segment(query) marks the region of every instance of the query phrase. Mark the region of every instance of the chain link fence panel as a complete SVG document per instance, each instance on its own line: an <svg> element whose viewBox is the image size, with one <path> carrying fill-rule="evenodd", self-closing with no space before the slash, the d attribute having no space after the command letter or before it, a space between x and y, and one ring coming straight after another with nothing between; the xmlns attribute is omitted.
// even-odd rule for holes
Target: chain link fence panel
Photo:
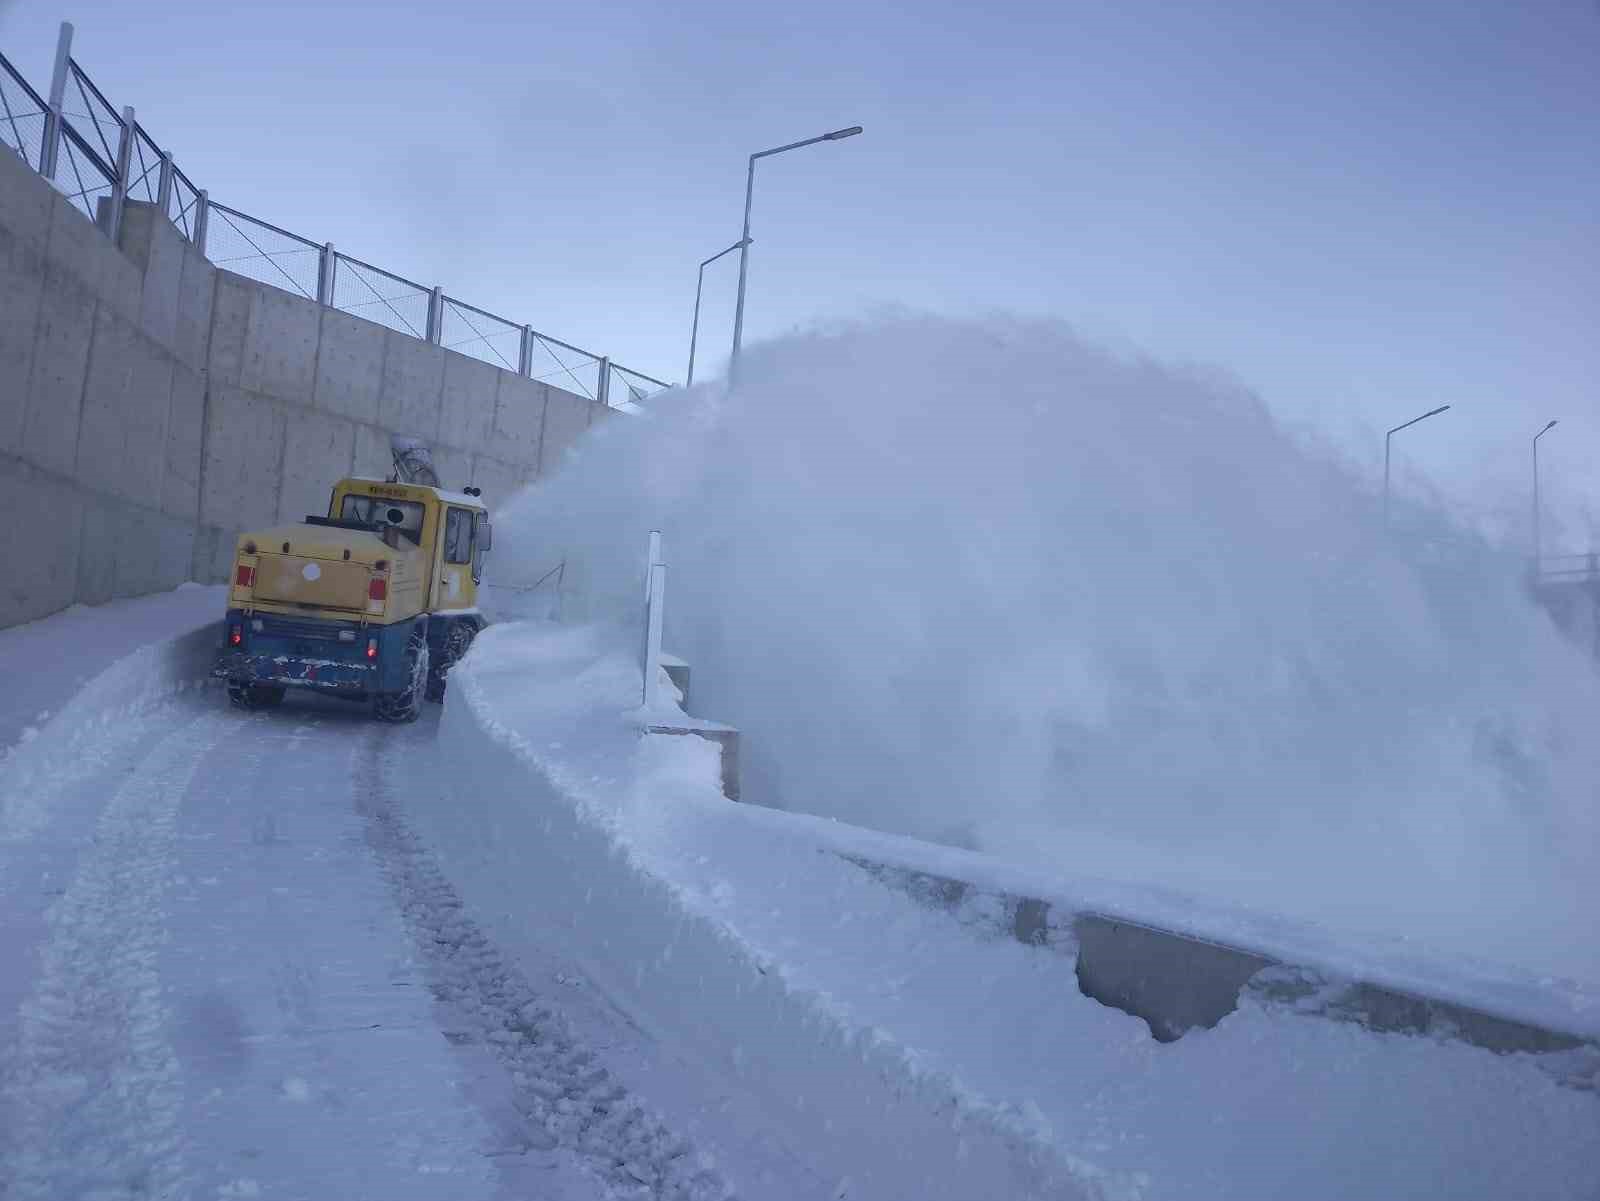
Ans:
<svg viewBox="0 0 1600 1201"><path fill-rule="evenodd" d="M158 202L161 171L161 151L136 120L134 124L134 134L129 163L127 199L154 204Z"/></svg>
<svg viewBox="0 0 1600 1201"><path fill-rule="evenodd" d="M443 297L441 345L512 372L519 371L522 327L449 297Z"/></svg>
<svg viewBox="0 0 1600 1201"><path fill-rule="evenodd" d="M332 293L332 307L420 339L426 339L431 289L343 255L335 254L336 265Z"/></svg>
<svg viewBox="0 0 1600 1201"><path fill-rule="evenodd" d="M200 196L199 192L182 172L174 167L172 189L169 197L167 215L172 222L189 241L194 242Z"/></svg>
<svg viewBox="0 0 1600 1201"><path fill-rule="evenodd" d="M31 87L4 56L0 56L0 142L14 150L35 171L40 170L44 136L47 123L47 103Z"/></svg>
<svg viewBox="0 0 1600 1201"><path fill-rule="evenodd" d="M105 164L114 165L117 161L123 126L123 121L110 102L98 89L73 59L69 61L69 81L63 104L63 116L78 129L84 140Z"/></svg>
<svg viewBox="0 0 1600 1201"><path fill-rule="evenodd" d="M313 300L317 298L320 246L225 206L213 203L210 207L207 233L206 256L216 266Z"/></svg>

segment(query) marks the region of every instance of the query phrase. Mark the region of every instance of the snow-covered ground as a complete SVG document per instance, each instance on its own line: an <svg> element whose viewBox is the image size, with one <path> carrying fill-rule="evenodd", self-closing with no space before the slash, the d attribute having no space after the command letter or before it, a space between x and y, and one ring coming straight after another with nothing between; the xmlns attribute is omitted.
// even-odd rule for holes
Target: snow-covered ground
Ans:
<svg viewBox="0 0 1600 1201"><path fill-rule="evenodd" d="M0 1194L10 1198L718 1198L733 1195L715 1161L619 1081L607 1057L647 1065L659 1050L547 963L511 962L482 935L405 822L403 799L385 790L383 765L433 756L437 717L409 728L384 727L335 702L294 701L276 713L243 714L205 684L220 598L183 591L139 602L140 623L127 639L159 638L138 650L101 635L94 652L112 664L9 753L0 787L0 1103ZM13 680L12 702L35 686L23 665L72 669L86 629L128 614L125 605L65 614L10 633L0 660ZM45 680L20 708L34 715L59 682Z"/></svg>
<svg viewBox="0 0 1600 1201"><path fill-rule="evenodd" d="M10 752L0 784L0 1092L0 1193L8 1197L754 1198L1592 1198L1600 1155L1600 1102L1524 1057L1327 1021L1251 998L1216 1027L1158 1045L1142 1022L1079 994L1070 945L1031 949L913 901L843 859L844 854L958 873L999 889L1042 889L1004 862L721 799L711 744L638 731L638 669L611 629L527 624L491 627L453 678L449 702L413 728L381 727L339 704L297 701L274 713L239 714L201 680L215 627L182 634L198 598L182 592L144 602L167 621L163 640L114 662ZM36 622L19 641L40 664L64 660L84 613Z"/></svg>

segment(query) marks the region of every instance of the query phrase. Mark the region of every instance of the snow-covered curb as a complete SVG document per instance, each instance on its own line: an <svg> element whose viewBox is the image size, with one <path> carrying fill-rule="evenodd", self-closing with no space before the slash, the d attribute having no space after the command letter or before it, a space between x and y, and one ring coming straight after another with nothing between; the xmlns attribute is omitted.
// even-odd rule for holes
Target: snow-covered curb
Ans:
<svg viewBox="0 0 1600 1201"><path fill-rule="evenodd" d="M411 815L446 862L469 905L513 954L519 942L559 941L594 982L654 1036L714 1062L785 1111L783 1122L797 1146L827 1146L838 1171L837 1197L911 1197L968 1201L976 1197L1116 1197L1137 1195L1074 1178L1044 1144L1027 1138L1026 1115L983 1114L961 1101L946 1079L918 1070L911 1056L883 1031L860 1028L820 997L802 990L775 961L765 961L707 912L727 903L732 890L694 897L650 869L646 854L595 811L562 789L525 739L497 721L471 670L459 672L441 722L446 793L438 806ZM705 743L708 778L715 781L716 762Z"/></svg>
<svg viewBox="0 0 1600 1201"><path fill-rule="evenodd" d="M64 784L87 775L100 760L109 742L132 732L134 723L181 693L205 687L217 643L216 627L209 625L135 649L119 658L88 681L40 726L26 728L21 741L0 753L0 842L19 840L36 832L49 817L49 797Z"/></svg>
<svg viewBox="0 0 1600 1201"><path fill-rule="evenodd" d="M556 944L638 1025L762 1095L798 1145L825 1149L842 1197L1027 1197L1342 1196L1362 1187L1388 1195L1443 1196L1497 1179L1529 1196L1583 1197L1580 1166L1598 1152L1593 1098L1558 1088L1531 1065L1459 1045L1369 1031L1273 1011L1249 999L1219 1025L1160 1048L1141 1022L1081 996L1069 954L1046 954L971 929L882 885L839 856L843 837L819 838L816 822L727 802L717 794L715 748L692 739L641 738L624 716L627 660L606 655L585 632L506 626L489 630L457 672L441 724L440 756L410 808L468 906L508 953ZM1511 1129L1498 1117L1511 1094L1540 1120ZM1307 1183L1298 1165L1310 1157L1347 1166ZM1406 1132L1419 1112L1432 1115L1422 1148Z"/></svg>

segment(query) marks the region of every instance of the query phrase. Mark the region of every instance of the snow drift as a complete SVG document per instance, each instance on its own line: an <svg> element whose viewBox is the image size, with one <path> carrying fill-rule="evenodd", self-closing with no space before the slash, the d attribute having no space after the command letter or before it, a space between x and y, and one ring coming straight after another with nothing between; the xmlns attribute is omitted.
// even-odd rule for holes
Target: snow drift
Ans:
<svg viewBox="0 0 1600 1201"><path fill-rule="evenodd" d="M782 1179L728 1178L742 1196L1176 1200L1180 1198L1589 1197L1600 1139L1594 1093L1560 1086L1527 1055L1499 1055L1446 1039L1375 1032L1247 995L1218 1025L1160 1045L1142 1022L1079 993L1071 927L1054 931L1050 949L991 935L881 883L847 859L874 859L907 840L813 818L723 800L715 746L697 739L641 734L632 707L641 685L635 658L594 626L572 629L529 623L490 627L459 666L439 725L437 755L384 756L379 767L406 820L449 878L471 916L513 962L574 962L588 988L679 1059L708 1074L730 1112L762 1116ZM725 1117L696 1137L711 1152L730 1129ZM921 844L931 861L979 856ZM1024 872L992 863L996 883Z"/></svg>
<svg viewBox="0 0 1600 1201"><path fill-rule="evenodd" d="M1517 563L1434 510L1399 507L1387 533L1374 481L1325 449L1289 433L1257 399L1215 375L1102 353L1056 325L902 318L789 338L751 353L735 393L716 386L657 397L647 415L601 428L560 476L513 501L500 516L499 579L533 581L561 561L593 613L636 611L645 532L664 530L670 566L668 645L693 662L696 708L744 729L746 798L970 847L1070 872L1158 882L1349 928L1394 932L1560 974L1600 980L1600 951L1585 934L1600 893L1600 741L1589 736L1600 709L1600 681L1523 595Z"/></svg>

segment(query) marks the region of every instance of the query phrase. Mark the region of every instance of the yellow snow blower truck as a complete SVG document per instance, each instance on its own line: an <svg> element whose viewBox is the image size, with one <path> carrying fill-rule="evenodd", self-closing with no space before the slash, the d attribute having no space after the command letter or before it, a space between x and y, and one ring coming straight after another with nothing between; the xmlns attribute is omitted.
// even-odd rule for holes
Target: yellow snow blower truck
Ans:
<svg viewBox="0 0 1600 1201"><path fill-rule="evenodd" d="M476 597L493 534L479 488L453 492L440 488L426 448L409 440L395 439L395 476L386 480L346 478L333 488L327 515L238 536L221 646L213 674L226 679L231 703L246 710L277 705L293 687L369 704L374 717L387 722L415 721L423 699L443 701L447 672L465 653L484 622Z"/></svg>

